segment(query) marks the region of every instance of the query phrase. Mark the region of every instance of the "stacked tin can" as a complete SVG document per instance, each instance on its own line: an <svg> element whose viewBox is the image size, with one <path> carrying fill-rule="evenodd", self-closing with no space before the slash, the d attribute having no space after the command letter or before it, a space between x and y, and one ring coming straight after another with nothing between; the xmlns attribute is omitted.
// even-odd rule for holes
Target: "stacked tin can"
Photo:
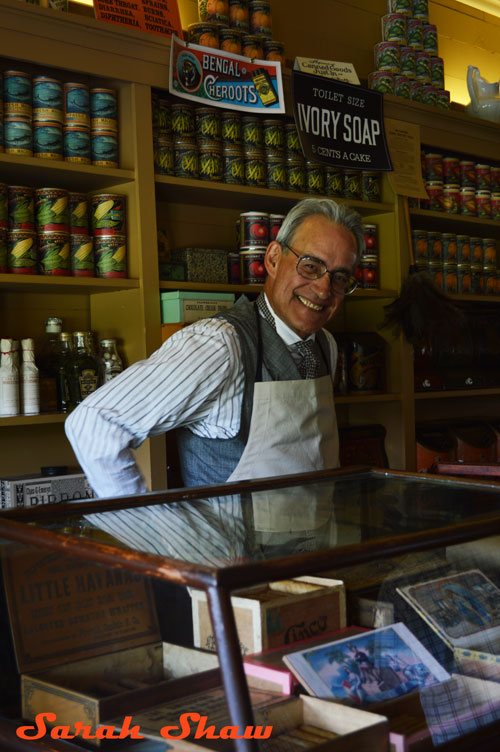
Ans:
<svg viewBox="0 0 500 752"><path fill-rule="evenodd" d="M70 162L80 164L91 164L90 105L90 93L89 88L86 84L78 82L66 82L63 87L64 115L63 128L64 150L64 160Z"/></svg>
<svg viewBox="0 0 500 752"><path fill-rule="evenodd" d="M119 162L118 151L118 109L117 92L113 89L99 87L90 89L90 125L91 147L91 160L93 165L112 168L117 167Z"/></svg>
<svg viewBox="0 0 500 752"><path fill-rule="evenodd" d="M220 113L218 109L213 107L197 106L195 109L195 124L198 148L199 170L199 176L201 180L214 181L222 181L223 175L222 147L221 134L221 126Z"/></svg>
<svg viewBox="0 0 500 752"><path fill-rule="evenodd" d="M96 277L127 277L126 209L126 197L120 194L101 193L90 196L90 209Z"/></svg>
<svg viewBox="0 0 500 752"><path fill-rule="evenodd" d="M358 267L356 271L356 276L359 286L364 289L379 289L379 260L378 241L377 226L373 224L364 224L363 227L365 239L365 248L362 253Z"/></svg>
<svg viewBox="0 0 500 752"><path fill-rule="evenodd" d="M163 175L175 175L174 158L174 148L172 130L172 125L171 104L167 97L160 92L152 91L152 98L153 145L154 155L154 169L156 173Z"/></svg>
<svg viewBox="0 0 500 752"><path fill-rule="evenodd" d="M245 162L243 148L242 121L240 112L232 110L221 110L221 117L222 152L223 174L223 182L230 184L245 184Z"/></svg>
<svg viewBox="0 0 500 752"><path fill-rule="evenodd" d="M86 193L70 192L68 196L69 200L70 222L70 244L71 270L72 276L82 276L91 277L95 276L94 263L93 238L90 233L89 227L88 204L88 197Z"/></svg>
<svg viewBox="0 0 500 752"><path fill-rule="evenodd" d="M64 189L48 187L49 188L38 188L34 192L36 227L38 238L38 261L40 273L44 275L67 276L71 275L71 261L69 235L70 229L70 215L68 191Z"/></svg>
<svg viewBox="0 0 500 752"><path fill-rule="evenodd" d="M286 181L286 190L303 193L306 189L306 182L305 161L301 146L297 129L294 121L286 121L284 126L285 136L285 147L286 159L285 163Z"/></svg>
<svg viewBox="0 0 500 752"><path fill-rule="evenodd" d="M3 74L3 121L4 147L5 153L20 156L33 156L32 105L32 82L30 74L17 70L5 70Z"/></svg>
<svg viewBox="0 0 500 752"><path fill-rule="evenodd" d="M267 186L267 178L266 157L264 149L264 138L261 118L256 115L242 114L242 138L245 168L245 183L252 186L263 187Z"/></svg>
<svg viewBox="0 0 500 752"><path fill-rule="evenodd" d="M51 159L63 159L63 144L63 87L62 82L52 77L41 75L35 75L32 80L33 114L33 155L40 158Z"/></svg>
<svg viewBox="0 0 500 752"><path fill-rule="evenodd" d="M267 188L277 190L286 190L287 186L287 180L285 154L285 127L283 119L275 118L264 118L262 124L265 155L266 162Z"/></svg>
<svg viewBox="0 0 500 752"><path fill-rule="evenodd" d="M270 240L270 215L264 212L251 211L240 213L239 246L240 270L240 279L243 284L254 284L263 283L265 278L265 272L264 259L267 246Z"/></svg>
<svg viewBox="0 0 500 752"><path fill-rule="evenodd" d="M35 228L34 195L33 188L26 186L9 186L1 185L0 189L2 200L0 204L4 206L5 195L7 194L8 231L7 236L7 266L10 273L33 275L38 273L37 238ZM5 224L5 216L0 221Z"/></svg>
<svg viewBox="0 0 500 752"><path fill-rule="evenodd" d="M186 102L175 102L171 104L171 124L174 152L174 172L176 177L196 179L199 178L198 146L196 140L194 107L190 104Z"/></svg>
<svg viewBox="0 0 500 752"><path fill-rule="evenodd" d="M444 88L444 61L438 56L437 27L429 22L427 0L387 0L387 14L382 17L382 41L375 45L374 52L376 70L369 75L369 87L382 92L444 108L449 108L450 94Z"/></svg>
<svg viewBox="0 0 500 752"><path fill-rule="evenodd" d="M8 186L5 184L0 184L0 274L8 272L8 233L9 229L8 214Z"/></svg>

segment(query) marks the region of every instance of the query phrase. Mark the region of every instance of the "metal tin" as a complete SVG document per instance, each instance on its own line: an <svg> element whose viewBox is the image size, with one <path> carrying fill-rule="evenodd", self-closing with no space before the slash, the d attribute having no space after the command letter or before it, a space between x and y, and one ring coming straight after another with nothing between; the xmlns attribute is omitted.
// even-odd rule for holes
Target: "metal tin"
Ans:
<svg viewBox="0 0 500 752"><path fill-rule="evenodd" d="M410 79L406 76L398 74L394 74L394 95L402 98L409 99L410 97Z"/></svg>
<svg viewBox="0 0 500 752"><path fill-rule="evenodd" d="M489 190L476 190L475 196L476 206L476 216L483 218L491 218L491 195Z"/></svg>
<svg viewBox="0 0 500 752"><path fill-rule="evenodd" d="M443 289L445 293L450 294L456 294L458 289L458 281L457 276L458 274L457 265L455 264L444 263L443 266Z"/></svg>
<svg viewBox="0 0 500 752"><path fill-rule="evenodd" d="M249 21L250 33L271 38L272 34L272 17L270 0L249 0Z"/></svg>
<svg viewBox="0 0 500 752"><path fill-rule="evenodd" d="M428 6L428 0L413 0L413 16L427 22L429 17Z"/></svg>
<svg viewBox="0 0 500 752"><path fill-rule="evenodd" d="M263 133L261 120L258 117L250 115L244 115L242 118L242 142L245 147L255 148L259 149L263 147Z"/></svg>
<svg viewBox="0 0 500 752"><path fill-rule="evenodd" d="M221 135L224 146L242 146L242 121L240 113L233 111L223 110L221 116Z"/></svg>
<svg viewBox="0 0 500 752"><path fill-rule="evenodd" d="M429 259L427 230L416 229L412 231L412 243L414 259L417 264L424 261L427 262Z"/></svg>
<svg viewBox="0 0 500 752"><path fill-rule="evenodd" d="M242 248L239 255L240 259L240 270L241 282L244 284L263 284L266 275L265 264L264 264L266 248L265 246L256 247L250 249Z"/></svg>
<svg viewBox="0 0 500 752"><path fill-rule="evenodd" d="M252 211L250 212L244 212L240 214L240 246L248 249L252 246L261 246L266 247L269 242L269 213Z"/></svg>
<svg viewBox="0 0 500 752"><path fill-rule="evenodd" d="M496 192L500 192L500 166L492 165L490 167L490 173L491 189L492 193Z"/></svg>
<svg viewBox="0 0 500 752"><path fill-rule="evenodd" d="M210 0L198 0L198 16L201 22L212 21L221 24L228 25L229 21L229 5L228 0L219 0L216 2L210 2Z"/></svg>
<svg viewBox="0 0 500 752"><path fill-rule="evenodd" d="M325 166L324 168L325 186L325 194L328 196L339 197L343 197L343 172L341 168Z"/></svg>
<svg viewBox="0 0 500 752"><path fill-rule="evenodd" d="M229 184L245 184L245 165L243 151L241 147L223 147L222 151L223 173L223 182Z"/></svg>
<svg viewBox="0 0 500 752"><path fill-rule="evenodd" d="M427 194L428 195L426 208L433 211L442 211L443 191L443 185L442 181L433 180L435 181L426 181L425 185Z"/></svg>
<svg viewBox="0 0 500 752"><path fill-rule="evenodd" d="M220 49L231 53L241 55L242 53L242 31L235 28L221 26L219 29L219 41Z"/></svg>
<svg viewBox="0 0 500 752"><path fill-rule="evenodd" d="M93 165L105 167L118 167L118 141L116 132L112 131L91 131L91 160Z"/></svg>
<svg viewBox="0 0 500 752"><path fill-rule="evenodd" d="M368 87L381 93L390 94L394 94L394 74L389 71L374 71L369 74L368 81Z"/></svg>
<svg viewBox="0 0 500 752"><path fill-rule="evenodd" d="M458 184L444 183L443 188L443 209L446 213L453 214L459 214L460 192L460 188Z"/></svg>
<svg viewBox="0 0 500 752"><path fill-rule="evenodd" d="M443 289L443 267L442 262L439 261L435 262L430 262L428 265L428 271L429 275L434 283L438 289Z"/></svg>
<svg viewBox="0 0 500 752"><path fill-rule="evenodd" d="M408 46L400 46L400 73L406 76L410 79L414 79L416 74L416 65L415 50Z"/></svg>
<svg viewBox="0 0 500 752"><path fill-rule="evenodd" d="M361 176L361 198L365 201L376 202L380 201L380 173L372 171L362 171Z"/></svg>
<svg viewBox="0 0 500 752"><path fill-rule="evenodd" d="M361 281L361 287L364 289L379 289L378 255L362 255L359 265Z"/></svg>
<svg viewBox="0 0 500 752"><path fill-rule="evenodd" d="M175 176L178 177L198 179L199 175L198 152L198 146L194 141L180 140L174 141L174 154Z"/></svg>
<svg viewBox="0 0 500 752"><path fill-rule="evenodd" d="M442 235L440 232L432 231L428 231L427 235L428 251L428 261L431 263L436 261L443 262L443 254Z"/></svg>
<svg viewBox="0 0 500 752"><path fill-rule="evenodd" d="M467 235L461 234L456 235L456 259L457 263L462 264L467 263L471 263L472 255L471 238ZM481 248L480 254L482 254L482 250Z"/></svg>
<svg viewBox="0 0 500 752"><path fill-rule="evenodd" d="M324 194L325 191L324 186L324 174L322 166L319 164L306 159L305 163L306 179L306 192L312 194Z"/></svg>
<svg viewBox="0 0 500 752"><path fill-rule="evenodd" d="M70 276L70 241L68 232L38 232L38 248L40 273L44 275L59 276Z"/></svg>
<svg viewBox="0 0 500 752"><path fill-rule="evenodd" d="M69 232L70 222L70 212L68 191L58 188L40 188L35 190L34 196L35 202L35 211L36 227L39 232Z"/></svg>
<svg viewBox="0 0 500 752"><path fill-rule="evenodd" d="M477 267L471 266L471 290L470 290L472 294L480 294L482 290L483 284L483 270L481 266Z"/></svg>
<svg viewBox="0 0 500 752"><path fill-rule="evenodd" d="M469 294L471 291L472 282L471 281L471 269L470 264L457 265L457 294Z"/></svg>
<svg viewBox="0 0 500 752"><path fill-rule="evenodd" d="M6 154L11 154L19 156L33 156L33 138L31 117L27 116L6 114L4 117L4 149Z"/></svg>
<svg viewBox="0 0 500 752"><path fill-rule="evenodd" d="M242 55L251 59L263 59L264 54L263 47L263 38L261 35L251 34L242 34Z"/></svg>
<svg viewBox="0 0 500 752"><path fill-rule="evenodd" d="M63 125L59 122L40 122L33 124L33 156L46 159L63 159Z"/></svg>
<svg viewBox="0 0 500 752"><path fill-rule="evenodd" d="M202 106L195 108L196 137L199 145L204 141L221 144L221 122L219 113L215 107L206 107Z"/></svg>
<svg viewBox="0 0 500 752"><path fill-rule="evenodd" d="M423 47L425 51L432 55L438 55L438 46L437 29L436 25L423 22Z"/></svg>
<svg viewBox="0 0 500 752"><path fill-rule="evenodd" d="M87 234L70 234L70 251L71 259L70 263L72 276L79 277L95 277L94 264L93 241L91 236Z"/></svg>
<svg viewBox="0 0 500 752"><path fill-rule="evenodd" d="M474 168L475 178L475 186L477 191L483 190L490 191L491 187L491 178L490 165L482 163L476 163Z"/></svg>
<svg viewBox="0 0 500 752"><path fill-rule="evenodd" d="M169 138L163 137L159 137L154 145L154 165L156 173L166 175L175 175L175 167L174 148L173 141Z"/></svg>
<svg viewBox="0 0 500 752"><path fill-rule="evenodd" d="M267 173L265 157L263 150L245 150L245 183L248 185L259 186L263 187L266 185Z"/></svg>
<svg viewBox="0 0 500 752"><path fill-rule="evenodd" d="M206 181L214 181L218 182L222 181L223 175L222 149L220 145L203 143L199 143L198 148L199 178Z"/></svg>
<svg viewBox="0 0 500 752"><path fill-rule="evenodd" d="M374 45L374 56L375 68L378 70L384 70L396 73L400 72L400 46L395 42L380 42Z"/></svg>
<svg viewBox="0 0 500 752"><path fill-rule="evenodd" d="M493 238L483 238L482 244L483 246L483 254L482 258L484 267L491 265L496 266L497 257L496 250L496 240Z"/></svg>
<svg viewBox="0 0 500 752"><path fill-rule="evenodd" d="M387 0L387 13L401 13L407 16L411 16L413 4L412 0Z"/></svg>
<svg viewBox="0 0 500 752"><path fill-rule="evenodd" d="M343 172L343 194L346 199L355 200L361 199L361 171L354 169L345 169Z"/></svg>
<svg viewBox="0 0 500 752"><path fill-rule="evenodd" d="M188 37L188 41L196 44L215 49L219 48L219 28L218 24L212 21L201 21L203 22L189 24L187 28Z"/></svg>
<svg viewBox="0 0 500 752"><path fill-rule="evenodd" d="M91 149L90 130L87 126L81 125L73 125L69 126L65 126L63 132L63 139L64 145L63 149L64 155L64 160L69 162L83 164L90 164L91 160Z"/></svg>
<svg viewBox="0 0 500 752"><path fill-rule="evenodd" d="M304 193L306 184L305 165L304 159L296 158L288 158L285 164L287 184L287 190L297 192Z"/></svg>
<svg viewBox="0 0 500 752"><path fill-rule="evenodd" d="M436 89L431 85L424 85L422 89L422 103L434 106L436 105Z"/></svg>
<svg viewBox="0 0 500 752"><path fill-rule="evenodd" d="M14 230L35 231L34 199L34 191L32 187L8 185L8 207L9 229Z"/></svg>
<svg viewBox="0 0 500 752"><path fill-rule="evenodd" d="M240 284L241 282L240 258L238 252L229 252L227 261L228 277L228 282L231 284Z"/></svg>
<svg viewBox="0 0 500 752"><path fill-rule="evenodd" d="M302 158L303 154L297 129L295 123L287 122L284 127L285 133L285 146L288 158L297 155Z"/></svg>
<svg viewBox="0 0 500 752"><path fill-rule="evenodd" d="M394 42L402 45L406 45L407 36L406 25L407 20L405 15L401 13L390 13L381 17L382 29L382 35L383 41Z"/></svg>
<svg viewBox="0 0 500 752"><path fill-rule="evenodd" d="M8 250L8 267L10 273L32 275L37 274L37 236L34 231L30 231L18 229L8 230L7 238Z"/></svg>
<svg viewBox="0 0 500 752"><path fill-rule="evenodd" d="M272 118L274 119L264 119L262 123L263 140L266 151L283 154L285 149L285 134L282 120Z"/></svg>
<svg viewBox="0 0 500 752"><path fill-rule="evenodd" d="M286 190L286 174L284 153L267 152L266 155L267 179L267 188L275 190Z"/></svg>
<svg viewBox="0 0 500 752"><path fill-rule="evenodd" d="M460 172L459 159L455 157L449 156L444 156L442 159L442 167L443 179L444 183L451 184L456 184L460 187Z"/></svg>
<svg viewBox="0 0 500 752"><path fill-rule="evenodd" d="M16 70L5 70L3 73L3 107L4 115L11 115L9 114L32 117L32 84L30 74Z"/></svg>
<svg viewBox="0 0 500 752"><path fill-rule="evenodd" d="M244 32L248 32L249 28L249 13L247 0L229 0L229 23L232 28L236 28Z"/></svg>
<svg viewBox="0 0 500 752"><path fill-rule="evenodd" d="M190 104L184 103L176 103L172 105L171 112L171 123L174 140L183 139L195 139L195 116L194 109Z"/></svg>
<svg viewBox="0 0 500 752"><path fill-rule="evenodd" d="M87 235L89 231L88 208L88 198L86 193L70 192L68 195L69 200L70 222L70 231L72 234L83 235Z"/></svg>
<svg viewBox="0 0 500 752"><path fill-rule="evenodd" d="M157 98L157 102L155 110L156 112L156 124L158 131L158 135L163 137L172 138L172 116L171 105L168 99L160 95Z"/></svg>
<svg viewBox="0 0 500 752"><path fill-rule="evenodd" d="M0 229L8 229L8 188L7 184L0 183Z"/></svg>
<svg viewBox="0 0 500 752"><path fill-rule="evenodd" d="M285 65L285 47L283 43L274 39L264 38L263 41L263 45L264 59L270 61L279 61L283 65Z"/></svg>
<svg viewBox="0 0 500 752"><path fill-rule="evenodd" d="M436 106L445 109L450 109L450 91L442 89L436 89Z"/></svg>
<svg viewBox="0 0 500 752"><path fill-rule="evenodd" d="M117 131L118 112L117 93L115 90L106 88L90 88L90 102L91 130Z"/></svg>
<svg viewBox="0 0 500 752"><path fill-rule="evenodd" d="M476 185L475 167L475 163L471 160L459 160L460 176L460 183L462 188L471 187L475 189Z"/></svg>
<svg viewBox="0 0 500 752"><path fill-rule="evenodd" d="M442 255L443 263L457 263L458 260L457 255L457 237L455 233L442 233L441 237L442 247ZM461 261L470 261L470 258L465 256L465 249L462 245L462 252ZM469 250L469 256L470 256L470 248Z"/></svg>
<svg viewBox="0 0 500 752"><path fill-rule="evenodd" d="M107 193L99 193L91 196L91 222L92 232L94 236L105 235L107 236L114 235L124 236L126 232L126 196L121 194Z"/></svg>
<svg viewBox="0 0 500 752"><path fill-rule="evenodd" d="M495 220L500 220L500 192L491 192L491 218Z"/></svg>
<svg viewBox="0 0 500 752"><path fill-rule="evenodd" d="M64 117L64 125L81 125L90 127L90 94L89 87L85 84L77 82L68 82L63 85Z"/></svg>
<svg viewBox="0 0 500 752"><path fill-rule="evenodd" d="M475 188L471 187L462 187L460 190L460 214L470 216L475 216L476 214Z"/></svg>
<svg viewBox="0 0 500 752"><path fill-rule="evenodd" d="M427 181L443 181L443 155L439 153L426 152L424 157L425 167L425 175Z"/></svg>
<svg viewBox="0 0 500 752"><path fill-rule="evenodd" d="M432 85L438 89L444 89L444 60L440 57L432 55L430 59L431 81Z"/></svg>
<svg viewBox="0 0 500 752"><path fill-rule="evenodd" d="M417 51L415 56L416 62L416 79L424 83L431 84L431 64L430 57L427 52L421 51Z"/></svg>
<svg viewBox="0 0 500 752"><path fill-rule="evenodd" d="M8 273L8 242L7 240L8 232L6 228L0 227L0 273Z"/></svg>
<svg viewBox="0 0 500 752"><path fill-rule="evenodd" d="M270 242L275 240L283 223L285 219L285 215L281 214L269 214L269 240Z"/></svg>
<svg viewBox="0 0 500 752"><path fill-rule="evenodd" d="M491 267L485 267L483 270L483 294L488 295L496 295L497 291L497 270L495 266Z"/></svg>
<svg viewBox="0 0 500 752"><path fill-rule="evenodd" d="M420 102L422 101L423 82L415 80L410 80L410 100Z"/></svg>
<svg viewBox="0 0 500 752"><path fill-rule="evenodd" d="M94 249L95 267L96 277L117 278L125 278L127 275L127 260L126 237L123 235L104 235L94 236L93 241Z"/></svg>
<svg viewBox="0 0 500 752"><path fill-rule="evenodd" d="M63 123L63 89L61 81L47 76L34 76L32 80L33 114L34 120L48 120L54 122Z"/></svg>
<svg viewBox="0 0 500 752"><path fill-rule="evenodd" d="M423 42L423 29L422 20L412 17L407 19L407 45L417 51L423 51L424 47Z"/></svg>
<svg viewBox="0 0 500 752"><path fill-rule="evenodd" d="M483 239L480 237L473 236L469 238L470 248L470 255L471 265L478 265L482 267L483 263ZM459 237L468 237L466 236L456 236Z"/></svg>

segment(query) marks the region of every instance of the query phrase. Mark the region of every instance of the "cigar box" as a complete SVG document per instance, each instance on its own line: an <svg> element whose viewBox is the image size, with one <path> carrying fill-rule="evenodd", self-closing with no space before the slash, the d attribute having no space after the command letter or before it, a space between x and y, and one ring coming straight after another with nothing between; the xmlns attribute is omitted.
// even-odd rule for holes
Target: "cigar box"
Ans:
<svg viewBox="0 0 500 752"><path fill-rule="evenodd" d="M323 577L300 577L289 580L279 581L255 588L236 591L231 598L241 650L243 655L297 642L306 638L341 629L346 626L345 593L342 581ZM205 592L191 590L192 604L194 643L196 647L216 651L216 646Z"/></svg>
<svg viewBox="0 0 500 752"><path fill-rule="evenodd" d="M68 725L72 729L77 721L90 726L93 734L98 724L120 713L132 712L158 702L177 675L199 672L217 665L217 656L191 650L188 661L186 655L172 659L173 647L162 644L150 581L127 571L89 564L83 560L45 551L35 551L11 544L2 548L2 562L6 594L16 659L20 675L22 716L33 721L39 713L56 713L55 725ZM192 685L192 675L185 678Z"/></svg>

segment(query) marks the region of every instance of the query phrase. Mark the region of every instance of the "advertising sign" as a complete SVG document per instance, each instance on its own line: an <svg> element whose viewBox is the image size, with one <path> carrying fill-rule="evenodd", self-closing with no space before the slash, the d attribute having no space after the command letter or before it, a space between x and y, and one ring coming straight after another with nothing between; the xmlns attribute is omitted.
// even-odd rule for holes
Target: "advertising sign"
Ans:
<svg viewBox="0 0 500 752"><path fill-rule="evenodd" d="M246 57L191 43L185 43L173 35L171 45L169 91L177 96L207 105L222 107L248 112L263 112L276 114L285 112L280 62L257 60L251 60Z"/></svg>
<svg viewBox="0 0 500 752"><path fill-rule="evenodd" d="M103 21L127 26L142 31L165 35L182 32L177 0L94 0L94 9L96 18Z"/></svg>
<svg viewBox="0 0 500 752"><path fill-rule="evenodd" d="M393 169L385 138L383 112L383 97L381 93L338 81L292 70L292 92L294 116L305 158L327 165L378 171L389 171Z"/></svg>

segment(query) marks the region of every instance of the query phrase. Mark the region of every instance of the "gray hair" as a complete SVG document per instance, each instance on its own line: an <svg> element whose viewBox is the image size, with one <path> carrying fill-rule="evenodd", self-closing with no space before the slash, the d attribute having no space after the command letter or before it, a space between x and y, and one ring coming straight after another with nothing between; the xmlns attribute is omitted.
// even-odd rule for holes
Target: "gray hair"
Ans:
<svg viewBox="0 0 500 752"><path fill-rule="evenodd" d="M340 204L330 199L324 198L310 198L301 199L289 212L283 222L276 238L277 242L284 246L292 243L294 234L305 220L312 215L322 215L335 224L343 226L353 234L356 240L357 252L356 264L358 263L362 252L365 248L365 243L363 225L363 220L360 214L346 204Z"/></svg>

